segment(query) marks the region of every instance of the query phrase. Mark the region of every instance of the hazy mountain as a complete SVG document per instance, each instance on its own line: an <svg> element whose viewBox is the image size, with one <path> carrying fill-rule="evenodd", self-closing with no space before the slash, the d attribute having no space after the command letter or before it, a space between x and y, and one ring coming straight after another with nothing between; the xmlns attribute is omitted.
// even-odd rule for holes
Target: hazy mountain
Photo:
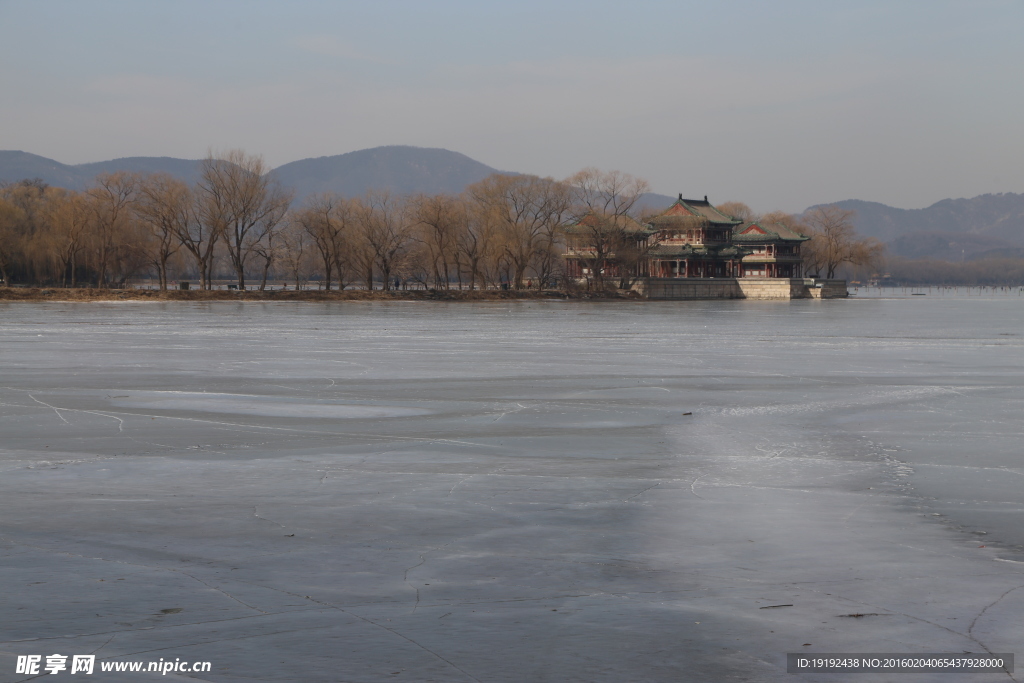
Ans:
<svg viewBox="0 0 1024 683"><path fill-rule="evenodd" d="M459 153L441 149L404 146L385 146L340 155L299 160L276 168L271 172L282 184L295 190L299 199L314 193L330 191L348 196L360 195L371 189L386 189L398 194L417 193L459 193L468 185L498 171ZM88 186L98 174L122 170L148 173L165 172L191 183L198 177L200 161L161 157L134 157L77 165L68 165L40 156L18 151L0 151L0 182L13 182L28 178L40 178L51 185L80 190Z"/></svg>
<svg viewBox="0 0 1024 683"><path fill-rule="evenodd" d="M294 188L298 197L327 191L349 196L360 195L371 189L386 189L397 194L424 193L459 193L468 185L499 171L459 153L437 148L423 148L408 146L386 146L357 151L341 155L305 159L289 163L275 169L271 172L283 185Z"/></svg>
<svg viewBox="0 0 1024 683"><path fill-rule="evenodd" d="M642 195L637 203L637 207L641 212L648 211L661 211L667 209L676 201L676 197L654 193L646 193Z"/></svg>
<svg viewBox="0 0 1024 683"><path fill-rule="evenodd" d="M1005 250L1024 247L1024 194L1003 193L982 195L967 199L945 199L923 209L901 209L874 202L850 200L835 203L842 208L856 211L855 226L861 235L874 237L888 244L889 253L907 258L933 258L957 261L972 258L984 253L990 256Z"/></svg>
<svg viewBox="0 0 1024 683"><path fill-rule="evenodd" d="M188 160L169 157L130 157L108 161L83 164L72 167L86 178L86 184L98 174L125 171L144 173L164 172L190 183L194 183L200 176L200 160Z"/></svg>
<svg viewBox="0 0 1024 683"><path fill-rule="evenodd" d="M1024 194L986 194L968 199L946 199L923 209L908 210L860 200L840 201L838 206L856 211L855 225L860 234L880 239L888 245L889 253L908 258L936 258L956 261L1003 254L1017 254L1024 245ZM455 193L497 171L462 154L443 149L406 146L385 146L333 156L305 159L282 165L271 172L283 185L294 188L298 199L327 190L347 196L360 195L371 189L386 189L397 194L418 193ZM112 171L165 172L191 183L197 178L200 161L163 157L133 157L71 166L40 156L18 151L0 151L0 182L14 182L28 178L40 178L52 185L78 190L86 188L98 174ZM642 209L657 210L669 207L676 198L650 192L639 201Z"/></svg>
<svg viewBox="0 0 1024 683"><path fill-rule="evenodd" d="M76 190L86 189L98 174L119 171L129 171L149 173L156 172L164 172L192 183L198 176L200 162L196 160L186 160L167 157L134 157L77 165L68 165L40 156L19 151L0 151L0 182L15 182L25 179L40 178L50 185Z"/></svg>
<svg viewBox="0 0 1024 683"><path fill-rule="evenodd" d="M6 151L0 151L0 182L16 182L24 179L41 178L50 185L76 189L81 189L81 176L73 166L68 166L44 157L19 151Z"/></svg>

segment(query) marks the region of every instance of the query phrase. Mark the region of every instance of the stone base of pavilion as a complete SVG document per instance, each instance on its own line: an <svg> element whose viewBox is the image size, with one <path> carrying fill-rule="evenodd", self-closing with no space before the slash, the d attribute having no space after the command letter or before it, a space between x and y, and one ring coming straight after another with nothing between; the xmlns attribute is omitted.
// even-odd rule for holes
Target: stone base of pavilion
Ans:
<svg viewBox="0 0 1024 683"><path fill-rule="evenodd" d="M634 290L650 300L754 299L771 300L782 300L808 298L826 299L848 297L846 280L827 280L808 278L765 278L745 277L741 278L643 278L634 286Z"/></svg>

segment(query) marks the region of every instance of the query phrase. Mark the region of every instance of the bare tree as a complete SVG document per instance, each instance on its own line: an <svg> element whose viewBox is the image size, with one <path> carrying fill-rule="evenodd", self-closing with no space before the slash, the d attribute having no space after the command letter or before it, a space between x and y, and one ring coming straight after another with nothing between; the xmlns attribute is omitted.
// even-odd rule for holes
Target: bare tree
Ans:
<svg viewBox="0 0 1024 683"><path fill-rule="evenodd" d="M728 201L717 205L715 208L722 213L745 222L754 221L759 218L748 205L742 202L736 201Z"/></svg>
<svg viewBox="0 0 1024 683"><path fill-rule="evenodd" d="M280 235L281 247L279 254L280 261L294 281L296 290L301 290L303 283L308 281L312 256L314 250L313 239L300 222L294 220L289 222Z"/></svg>
<svg viewBox="0 0 1024 683"><path fill-rule="evenodd" d="M91 234L97 287L108 287L110 271L119 257L118 252L128 245L125 238L130 229L129 222L131 218L130 210L138 185L138 178L133 174L125 172L98 175L94 186L87 190L91 217Z"/></svg>
<svg viewBox="0 0 1024 683"><path fill-rule="evenodd" d="M639 262L638 251L647 241L649 236L637 219L640 199L650 189L647 181L618 171L604 172L594 168L587 168L566 179L572 203L572 220L565 230L574 252L587 274L588 285L592 279L599 288L604 288L606 276L612 273L628 286Z"/></svg>
<svg viewBox="0 0 1024 683"><path fill-rule="evenodd" d="M299 225L311 239L320 259L323 268L325 289L330 290L335 274L337 277L339 289L345 289L349 257L347 243L354 219L352 202L333 194L314 195L302 209L295 214L293 221Z"/></svg>
<svg viewBox="0 0 1024 683"><path fill-rule="evenodd" d="M279 257L283 247L280 237L286 222L278 222L263 232L261 238L253 243L252 254L261 264L260 271L260 284L258 288L261 292L266 290L269 274L272 268Z"/></svg>
<svg viewBox="0 0 1024 683"><path fill-rule="evenodd" d="M522 289L527 272L550 253L553 237L568 214L569 196L565 185L549 178L523 175L517 176L494 174L468 188L469 194L482 210L482 218L492 223L500 234L502 248L509 265L512 283L516 289Z"/></svg>
<svg viewBox="0 0 1024 683"><path fill-rule="evenodd" d="M188 234L192 216L191 195L187 185L165 173L147 175L140 179L137 198L133 207L137 216L141 219L153 238L153 248L150 255L158 274L160 290L166 290L168 282L167 269L169 260L186 242L180 238L182 234Z"/></svg>
<svg viewBox="0 0 1024 683"><path fill-rule="evenodd" d="M42 244L46 226L45 211L47 194L53 190L38 177L13 183L0 184L0 196L13 211L5 211L6 215L0 236L5 264L2 268L6 271L5 282L18 277L39 281L40 277L47 279L51 277L52 261Z"/></svg>
<svg viewBox="0 0 1024 683"><path fill-rule="evenodd" d="M186 187L186 192L178 197L175 206L175 228L178 240L193 259L200 279L200 288L204 290L212 289L212 272L218 244L223 236L225 225L216 201L208 195Z"/></svg>
<svg viewBox="0 0 1024 683"><path fill-rule="evenodd" d="M617 171L605 172L593 167L588 167L567 178L565 182L568 187L575 215L594 214L605 216L637 216L638 203L644 194L650 191L649 183L645 180L629 174Z"/></svg>
<svg viewBox="0 0 1024 683"><path fill-rule="evenodd" d="M462 198L460 202L463 207L466 223L456 236L456 246L460 267L460 286L461 284L461 273L464 269L468 278L470 290L486 288L491 264L495 261L498 250L497 232L493 221L488 219L488 208Z"/></svg>
<svg viewBox="0 0 1024 683"><path fill-rule="evenodd" d="M198 193L203 197L204 215L211 225L221 226L228 253L240 288L244 288L247 260L261 242L269 240L284 216L291 201L291 196L266 175L269 170L261 156L248 155L240 150L233 150L220 157L210 156L202 162L201 177L197 186Z"/></svg>
<svg viewBox="0 0 1024 683"><path fill-rule="evenodd" d="M803 217L807 228L805 232L811 239L804 250L805 272L819 272L824 269L828 279L834 278L836 270L843 262L859 265L868 265L880 258L884 251L884 245L872 238L858 239L852 220L856 215L854 211L842 209L834 204L811 209Z"/></svg>
<svg viewBox="0 0 1024 683"><path fill-rule="evenodd" d="M468 227L468 214L464 203L455 197L443 194L430 196L421 195L412 199L412 214L418 228L416 238L424 248L425 266L429 269L435 288L450 289L453 278L461 281L459 238Z"/></svg>
<svg viewBox="0 0 1024 683"><path fill-rule="evenodd" d="M112 253L108 271L109 282L114 284L119 288L126 286L129 280L149 268L152 264L152 255L157 249L153 237L145 225L129 211L119 233L116 247Z"/></svg>
<svg viewBox="0 0 1024 683"><path fill-rule="evenodd" d="M23 212L10 201L0 198L0 284L5 285L10 284L10 269L20 248L21 238L18 227L24 216Z"/></svg>
<svg viewBox="0 0 1024 683"><path fill-rule="evenodd" d="M372 258L372 264L381 275L383 282L383 287L386 291L391 288L391 277L400 264L412 238L411 224L406 207L387 192L369 192L357 210L357 224L368 255ZM372 289L372 270L369 275L368 288Z"/></svg>
<svg viewBox="0 0 1024 683"><path fill-rule="evenodd" d="M90 213L86 198L82 194L52 187L47 193L46 220L46 228L42 237L46 249L57 265L62 287L76 287L79 260L85 250L89 227Z"/></svg>
<svg viewBox="0 0 1024 683"><path fill-rule="evenodd" d="M352 202L353 234L348 246L348 260L368 291L374 290L376 257L373 247L367 237L363 217L368 209L360 198L354 198Z"/></svg>

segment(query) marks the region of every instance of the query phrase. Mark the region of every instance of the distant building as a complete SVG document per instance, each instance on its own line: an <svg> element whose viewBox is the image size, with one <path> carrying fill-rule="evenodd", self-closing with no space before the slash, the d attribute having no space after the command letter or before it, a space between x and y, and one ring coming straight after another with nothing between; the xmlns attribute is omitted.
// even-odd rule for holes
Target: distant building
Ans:
<svg viewBox="0 0 1024 683"><path fill-rule="evenodd" d="M672 278L730 278L740 276L743 251L735 246L732 241L733 230L742 222L722 213L705 200L686 200L680 195L678 200L663 213L651 219L649 224L654 231L653 244L648 253L649 264L648 273L649 277Z"/></svg>
<svg viewBox="0 0 1024 683"><path fill-rule="evenodd" d="M801 244L810 238L779 223L756 221L742 224L734 228L732 235L733 244L744 251L741 261L742 277L763 277L796 278L802 277L802 265Z"/></svg>
<svg viewBox="0 0 1024 683"><path fill-rule="evenodd" d="M567 246L565 255L569 277L587 279L631 276L637 278L802 278L801 244L809 238L780 224L761 221L745 222L720 212L705 198L701 200L684 199L681 194L675 203L644 225L623 217L611 220L588 216L566 228Z"/></svg>

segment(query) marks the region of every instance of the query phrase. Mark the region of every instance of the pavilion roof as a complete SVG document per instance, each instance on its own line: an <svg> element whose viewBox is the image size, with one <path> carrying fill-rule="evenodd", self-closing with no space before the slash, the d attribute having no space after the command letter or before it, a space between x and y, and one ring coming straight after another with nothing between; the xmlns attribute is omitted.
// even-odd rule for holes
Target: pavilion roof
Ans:
<svg viewBox="0 0 1024 683"><path fill-rule="evenodd" d="M742 222L717 210L705 197L703 200L685 199L680 194L678 199L664 212L650 221L654 226L665 227L675 224L684 224L695 220L714 224L734 226Z"/></svg>
<svg viewBox="0 0 1024 683"><path fill-rule="evenodd" d="M745 222L733 229L733 241L743 243L747 242L806 241L810 238L780 223L764 221Z"/></svg>

